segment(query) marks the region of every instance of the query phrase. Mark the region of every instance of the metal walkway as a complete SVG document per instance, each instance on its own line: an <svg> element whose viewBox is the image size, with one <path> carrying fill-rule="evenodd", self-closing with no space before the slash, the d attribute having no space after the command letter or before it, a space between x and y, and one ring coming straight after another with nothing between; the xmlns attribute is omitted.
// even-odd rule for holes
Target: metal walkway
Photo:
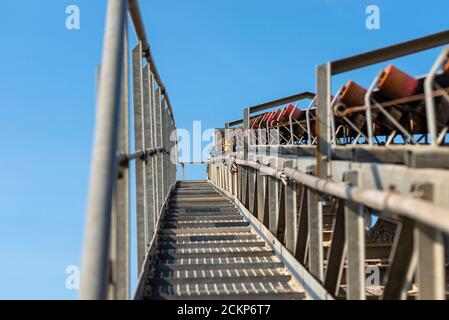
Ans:
<svg viewBox="0 0 449 320"><path fill-rule="evenodd" d="M147 281L144 299L237 299L304 299L304 292L292 278L282 263L268 246L250 227L231 202L221 195L207 181L180 181L177 185L169 202L169 206L162 219L158 237L158 243Z"/></svg>

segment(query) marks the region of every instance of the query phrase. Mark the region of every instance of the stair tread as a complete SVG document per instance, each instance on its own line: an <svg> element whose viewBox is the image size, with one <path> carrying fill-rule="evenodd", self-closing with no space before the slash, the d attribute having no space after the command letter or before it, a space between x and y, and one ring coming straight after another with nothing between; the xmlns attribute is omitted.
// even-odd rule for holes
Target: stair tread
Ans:
<svg viewBox="0 0 449 320"><path fill-rule="evenodd" d="M296 282L280 260L266 243L251 228L249 223L240 213L234 204L217 192L209 183L196 181L190 182L177 182L177 187L168 203L168 207L161 218L160 228L157 235L157 245L151 253L151 263L148 270L148 277L145 282L144 299L301 299L305 297L304 291Z"/></svg>
<svg viewBox="0 0 449 320"><path fill-rule="evenodd" d="M148 286L146 289L148 294L168 298L192 296L196 298L206 296L206 297L215 296L223 297L230 296L252 295L267 294L271 295L286 294L296 294L298 298L305 296L302 292L290 282L285 282L276 281L272 282L257 282L248 284L246 283L222 283L188 284L182 284L173 286L169 285Z"/></svg>

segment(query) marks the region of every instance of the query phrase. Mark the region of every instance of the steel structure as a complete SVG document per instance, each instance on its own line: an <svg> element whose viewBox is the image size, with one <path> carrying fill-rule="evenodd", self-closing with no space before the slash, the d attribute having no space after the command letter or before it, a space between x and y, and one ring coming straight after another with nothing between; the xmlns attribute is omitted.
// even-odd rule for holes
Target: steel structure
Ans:
<svg viewBox="0 0 449 320"><path fill-rule="evenodd" d="M177 151L176 130L172 107L154 61L136 0L109 0L108 5L102 59L98 82L97 112L82 270L80 299L185 299L189 298L320 299L445 299L448 293L447 278L449 255L449 152L447 148L449 123L449 48L443 49L425 77L416 78L391 65L380 71L367 89L352 80L345 84L332 96L331 79L333 75L444 45L449 43L449 31L317 66L317 93L305 92L244 109L242 119L230 122L216 130L214 154L207 162L208 181L180 181L176 182ZM130 294L129 277L130 243L130 163L135 162L138 285L134 295ZM128 60L127 11L138 40L131 52L131 65ZM129 115L129 68L132 72L132 122ZM129 150L130 129L134 137L134 151ZM183 180L185 165L194 163L180 162Z"/></svg>

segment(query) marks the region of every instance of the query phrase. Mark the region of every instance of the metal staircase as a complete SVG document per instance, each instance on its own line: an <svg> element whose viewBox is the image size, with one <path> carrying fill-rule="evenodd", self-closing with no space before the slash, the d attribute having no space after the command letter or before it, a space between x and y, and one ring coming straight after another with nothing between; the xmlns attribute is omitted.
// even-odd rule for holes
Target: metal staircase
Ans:
<svg viewBox="0 0 449 320"><path fill-rule="evenodd" d="M169 202L169 208L162 217L156 249L147 279L144 299L259 299L302 299L305 295L303 290L293 279L283 264L266 244L250 227L232 203L214 189L207 181L180 181L177 185Z"/></svg>

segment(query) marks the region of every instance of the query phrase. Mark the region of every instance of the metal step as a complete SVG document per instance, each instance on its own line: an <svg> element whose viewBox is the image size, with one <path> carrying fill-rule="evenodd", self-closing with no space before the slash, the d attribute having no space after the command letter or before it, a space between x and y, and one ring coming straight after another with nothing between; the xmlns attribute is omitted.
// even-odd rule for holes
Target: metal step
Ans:
<svg viewBox="0 0 449 320"><path fill-rule="evenodd" d="M185 242L180 242L176 243L170 242L161 242L157 245L159 249L192 249L199 248L197 249L206 248L221 248L244 247L265 247L266 245L264 241L258 240L225 240L223 241L207 241Z"/></svg>
<svg viewBox="0 0 449 320"><path fill-rule="evenodd" d="M150 273L151 279L146 283L151 286L160 285L176 285L180 284L211 283L232 283L237 281L241 283L268 282L287 282L291 279L291 275L284 269L276 269L266 268L264 269L236 269L184 270L173 271L161 270L156 272Z"/></svg>
<svg viewBox="0 0 449 320"><path fill-rule="evenodd" d="M219 257L223 258L230 257L230 258L237 257L268 257L274 255L272 251L264 247L260 248L261 247L246 248L248 247L235 247L229 248L200 248L172 249L162 249L156 252L156 257L159 259L174 259L203 258L212 258Z"/></svg>
<svg viewBox="0 0 449 320"><path fill-rule="evenodd" d="M224 199L217 194L209 196L201 195L203 196L172 196L170 199L171 202L176 202L180 204L184 203L199 202L203 203L206 202L221 203L225 203L232 204L226 199Z"/></svg>
<svg viewBox="0 0 449 320"><path fill-rule="evenodd" d="M234 221L238 219L242 220L242 217L237 213L235 214L224 214L226 215L221 214L204 216L200 215L184 215L180 216L174 215L167 215L163 218L161 222L165 223L168 222L173 223L180 222L203 222L210 221L208 222L215 221Z"/></svg>
<svg viewBox="0 0 449 320"><path fill-rule="evenodd" d="M196 242L213 241L246 240L255 240L259 238L253 233L247 233L230 233L226 234L226 233L217 234L217 233L213 234L191 235L159 235L159 242L169 242L173 243L186 242Z"/></svg>
<svg viewBox="0 0 449 320"><path fill-rule="evenodd" d="M229 215L241 216L236 208L227 208L225 209L208 210L206 211L199 210L191 211L193 210L177 209L172 209L168 210L164 217L174 217L195 216L199 216L203 217L208 216Z"/></svg>
<svg viewBox="0 0 449 320"><path fill-rule="evenodd" d="M146 295L158 299L196 299L200 298L213 299L271 299L304 299L304 292L299 292L295 286L288 282L262 282L250 284L240 283L189 284L172 286L168 285L158 286L148 286L146 289Z"/></svg>
<svg viewBox="0 0 449 320"><path fill-rule="evenodd" d="M165 222L162 224L162 228L171 229L183 229L204 228L212 228L216 227L217 228L240 227L248 226L250 224L242 220L239 221L233 220L229 221L210 221L188 222Z"/></svg>
<svg viewBox="0 0 449 320"><path fill-rule="evenodd" d="M190 235L213 234L226 234L243 233L247 233L251 231L250 227L247 226L243 227L217 227L201 228L179 229L162 229L158 232L163 235Z"/></svg>
<svg viewBox="0 0 449 320"><path fill-rule="evenodd" d="M178 209L184 210L187 212L197 211L210 212L215 212L221 209L227 209L234 208L234 206L228 202L224 203L216 203L212 205L210 203L209 205L204 203L195 203L193 202L187 205L188 204L181 204L174 202L170 202L169 205L169 209Z"/></svg>
<svg viewBox="0 0 449 320"><path fill-rule="evenodd" d="M170 271L174 272L180 270L193 270L191 269L201 270L236 269L264 269L283 268L283 264L278 260L266 257L259 258L249 257L243 257L239 258L227 258L219 259L221 258L209 259L163 260L156 260L152 267L154 272L161 271Z"/></svg>

